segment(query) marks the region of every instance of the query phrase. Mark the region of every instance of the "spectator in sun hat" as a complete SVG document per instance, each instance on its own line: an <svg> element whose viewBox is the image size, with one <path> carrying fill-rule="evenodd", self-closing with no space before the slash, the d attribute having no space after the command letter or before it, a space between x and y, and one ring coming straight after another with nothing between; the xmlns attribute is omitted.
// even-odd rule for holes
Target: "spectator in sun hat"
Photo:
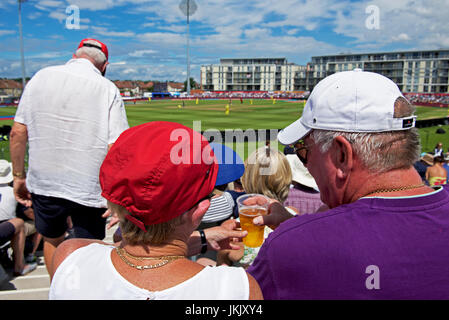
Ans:
<svg viewBox="0 0 449 320"><path fill-rule="evenodd" d="M106 157L100 169L100 179L103 195L108 201L108 208L119 216L123 239L118 248L96 240L76 239L67 240L56 250L49 299L190 299L261 299L260 290L256 282L242 268L216 267L206 267L185 258L192 252L202 247L196 229L210 204L209 197L215 185L220 166L207 140L200 134L180 124L169 122L153 122L130 128L120 136ZM247 232L229 231L224 237L221 233L221 245L232 238L245 236ZM206 233L207 242L211 240Z"/></svg>
<svg viewBox="0 0 449 320"><path fill-rule="evenodd" d="M298 158L296 155L287 155L286 158L290 165L292 172L292 183L287 198L284 203L284 206L290 206L296 208L299 214L315 213L323 204L320 198L320 194L318 188L314 179L307 169Z"/></svg>
<svg viewBox="0 0 449 320"><path fill-rule="evenodd" d="M335 73L320 81L314 88L299 119L278 134L279 141L284 144L291 144L302 139L303 147L297 149L297 155L314 178L319 188L322 202L330 209L315 214L290 216L280 203L271 203L268 215L255 218L254 223L278 226L265 241L254 262L248 271L258 282L266 299L446 299L449 294L448 253L449 231L449 190L447 185L434 189L424 185L413 165L420 157L420 139L415 124L414 108L403 96L396 84L382 75L358 70Z"/></svg>
<svg viewBox="0 0 449 320"><path fill-rule="evenodd" d="M98 177L100 166L110 148L121 133L129 127L123 101L117 87L109 80L104 77L107 68L109 55L107 46L97 39L84 39L80 43L72 59L63 65L47 67L37 72L28 83L20 100L10 136L10 147L13 170L15 195L18 202L29 208L33 202L36 228L44 240L44 258L48 270L55 249L64 239L67 228L67 217L71 215L75 237L101 239L105 237L106 218L102 217L106 210L106 201L101 196L101 190ZM29 146L29 171L25 173L25 157L27 142Z"/></svg>
<svg viewBox="0 0 449 320"><path fill-rule="evenodd" d="M13 180L11 165L8 161L2 159L0 162L0 245L2 245L9 241L11 242L11 247L13 251L13 259L14 265L13 276L19 276L24 275L36 269L37 265L34 263L26 264L24 257L24 253L26 237L26 228L24 220L16 216L16 210L17 204L11 184Z"/></svg>
<svg viewBox="0 0 449 320"><path fill-rule="evenodd" d="M423 152L420 157L419 161L415 162L414 167L419 174L423 182L427 184L428 186L428 182L426 178L426 172L428 167L433 165L434 160L434 156L431 154Z"/></svg>

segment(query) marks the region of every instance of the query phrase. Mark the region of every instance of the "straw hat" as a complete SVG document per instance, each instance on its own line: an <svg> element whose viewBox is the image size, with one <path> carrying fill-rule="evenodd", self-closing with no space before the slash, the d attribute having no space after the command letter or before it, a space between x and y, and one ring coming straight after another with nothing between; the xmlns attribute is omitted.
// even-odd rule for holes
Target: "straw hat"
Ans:
<svg viewBox="0 0 449 320"><path fill-rule="evenodd" d="M428 164L429 165L433 165L434 163L434 156L430 154L427 153L421 157L421 160Z"/></svg>
<svg viewBox="0 0 449 320"><path fill-rule="evenodd" d="M292 180L296 182L306 186L314 189L318 191L319 190L314 178L313 177L302 163L296 155L287 154L286 157L290 165L292 172Z"/></svg>

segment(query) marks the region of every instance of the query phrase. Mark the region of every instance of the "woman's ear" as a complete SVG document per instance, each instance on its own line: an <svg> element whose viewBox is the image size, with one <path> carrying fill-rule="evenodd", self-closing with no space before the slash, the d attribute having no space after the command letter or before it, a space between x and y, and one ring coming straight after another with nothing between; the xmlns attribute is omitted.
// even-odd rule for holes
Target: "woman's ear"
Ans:
<svg viewBox="0 0 449 320"><path fill-rule="evenodd" d="M354 165L354 155L351 143L341 136L339 136L334 139L332 146L333 149L332 154L334 155L333 160L334 164L336 168L337 178L342 179L346 179L352 170Z"/></svg>
<svg viewBox="0 0 449 320"><path fill-rule="evenodd" d="M209 208L210 206L210 200L205 200L201 201L198 205L193 208L188 212L188 216L190 216L192 220L193 224L198 225L201 223L203 217Z"/></svg>

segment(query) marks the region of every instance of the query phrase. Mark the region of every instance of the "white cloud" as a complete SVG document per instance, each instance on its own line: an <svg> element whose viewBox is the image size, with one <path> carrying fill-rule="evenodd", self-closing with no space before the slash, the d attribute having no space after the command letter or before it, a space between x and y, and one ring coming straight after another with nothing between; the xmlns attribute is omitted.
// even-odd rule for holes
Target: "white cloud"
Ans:
<svg viewBox="0 0 449 320"><path fill-rule="evenodd" d="M143 4L157 3L158 6L162 6L164 4L162 1L144 0L70 0L70 4L78 6L82 10L84 9L92 11L97 11L110 9L121 6L131 6Z"/></svg>
<svg viewBox="0 0 449 320"><path fill-rule="evenodd" d="M410 38L406 33L402 33L397 36L393 36L392 39L394 41L409 41L410 39Z"/></svg>
<svg viewBox="0 0 449 320"><path fill-rule="evenodd" d="M162 32L149 32L151 33L146 33L137 35L137 38L142 41L145 42L157 44L158 47L163 47L166 45L178 47L179 46L183 46L185 43L186 39L184 35L174 33Z"/></svg>
<svg viewBox="0 0 449 320"><path fill-rule="evenodd" d="M98 27L92 26L92 29L96 34L104 36L113 37L134 37L135 35L135 33L131 31L121 31L119 32L115 31L111 31L106 28L102 27Z"/></svg>
<svg viewBox="0 0 449 320"><path fill-rule="evenodd" d="M141 80L146 80L167 81L165 80L184 81L185 79L185 66L180 66L166 65L159 63L147 63L143 65L132 62L128 62L123 65L113 65L108 68L107 75L108 79L118 79ZM192 76L194 76L194 72L192 72Z"/></svg>
<svg viewBox="0 0 449 320"><path fill-rule="evenodd" d="M443 44L447 42L449 31L449 25L446 20L449 14L449 0L432 0L431 4L425 0L399 0L395 1L387 0L377 0L354 3L345 10L340 10L337 14L334 21L335 25L334 32L354 39L353 44L355 48L361 48L375 44L379 47L391 44L408 42L414 44L416 48L425 49L440 48ZM379 10L379 29L369 29L366 25L366 21L370 16L364 11L368 5L375 5Z"/></svg>
<svg viewBox="0 0 449 320"><path fill-rule="evenodd" d="M134 73L134 74L139 72L137 70L132 68L129 68L122 71L122 73L126 75L128 75Z"/></svg>
<svg viewBox="0 0 449 320"><path fill-rule="evenodd" d="M65 5L63 1L51 0L41 0L43 1L38 1L38 5L44 7L50 7L54 8L59 7L65 7Z"/></svg>
<svg viewBox="0 0 449 320"><path fill-rule="evenodd" d="M146 55L149 55L157 53L157 51L153 50L138 50L128 54L130 55L128 56L135 57L142 57Z"/></svg>
<svg viewBox="0 0 449 320"><path fill-rule="evenodd" d="M57 11L52 11L51 13L50 11L49 17L57 20L61 23L67 19L67 15L64 13Z"/></svg>
<svg viewBox="0 0 449 320"><path fill-rule="evenodd" d="M67 52L42 52L44 53L31 54L27 54L27 59L49 59L58 58L69 55L71 53Z"/></svg>
<svg viewBox="0 0 449 320"><path fill-rule="evenodd" d="M17 5L17 1L15 0L3 0L1 1L0 2L0 8L4 8L9 7L7 6Z"/></svg>
<svg viewBox="0 0 449 320"><path fill-rule="evenodd" d="M11 30L1 30L0 28L0 37L2 36L15 34L16 32L17 31Z"/></svg>
<svg viewBox="0 0 449 320"><path fill-rule="evenodd" d="M181 33L186 32L186 25L169 25L167 26L157 26L157 28L161 30L165 30L177 33Z"/></svg>
<svg viewBox="0 0 449 320"><path fill-rule="evenodd" d="M34 12L27 15L27 17L28 19L33 20L40 18L42 15L42 13L40 12Z"/></svg>

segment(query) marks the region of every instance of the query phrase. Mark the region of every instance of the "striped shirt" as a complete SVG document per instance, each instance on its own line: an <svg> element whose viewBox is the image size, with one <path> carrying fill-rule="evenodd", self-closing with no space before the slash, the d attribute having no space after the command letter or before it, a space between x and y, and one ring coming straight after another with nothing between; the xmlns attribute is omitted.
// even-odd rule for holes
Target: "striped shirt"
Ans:
<svg viewBox="0 0 449 320"><path fill-rule="evenodd" d="M209 223L222 221L227 219L232 216L233 210L235 203L231 195L227 192L223 192L222 196L215 197L211 199L211 203L209 208L202 220L202 223Z"/></svg>

